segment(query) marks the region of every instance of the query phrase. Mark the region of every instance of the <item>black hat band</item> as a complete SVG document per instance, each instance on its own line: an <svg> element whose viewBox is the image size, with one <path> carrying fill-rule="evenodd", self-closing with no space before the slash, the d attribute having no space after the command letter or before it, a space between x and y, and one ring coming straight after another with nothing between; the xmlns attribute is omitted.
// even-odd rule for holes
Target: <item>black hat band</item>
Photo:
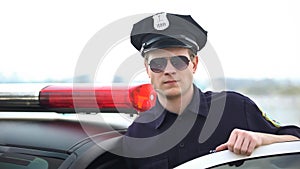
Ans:
<svg viewBox="0 0 300 169"><path fill-rule="evenodd" d="M143 56L146 52L156 49L158 49L170 47L182 47L191 49L195 54L200 48L198 44L193 40L184 35L176 35L171 37L169 36L160 36L153 38L146 42L142 44L141 50L140 51ZM169 43L169 44L157 46L155 48L155 43L159 42L163 42L161 41L168 41ZM169 42L174 42L172 43Z"/></svg>

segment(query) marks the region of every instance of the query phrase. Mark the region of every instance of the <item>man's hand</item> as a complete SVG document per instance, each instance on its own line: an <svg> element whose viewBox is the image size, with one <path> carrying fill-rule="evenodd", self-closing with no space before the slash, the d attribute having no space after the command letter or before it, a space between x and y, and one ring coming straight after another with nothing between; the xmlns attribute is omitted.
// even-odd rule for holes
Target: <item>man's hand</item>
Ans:
<svg viewBox="0 0 300 169"><path fill-rule="evenodd" d="M237 154L246 155L251 155L255 148L261 145L262 145L262 138L259 133L238 129L234 129L231 133L231 134L228 141L225 143L221 145L216 148L216 151L221 151L227 149Z"/></svg>
<svg viewBox="0 0 300 169"><path fill-rule="evenodd" d="M234 129L231 133L230 137L226 143L222 144L216 148L216 151L220 151L228 149L229 150L237 154L246 155L251 155L255 148L260 146L263 145L272 144L272 143L288 141L298 140L300 139L296 137L291 135L278 135L262 133L249 131L238 129Z"/></svg>

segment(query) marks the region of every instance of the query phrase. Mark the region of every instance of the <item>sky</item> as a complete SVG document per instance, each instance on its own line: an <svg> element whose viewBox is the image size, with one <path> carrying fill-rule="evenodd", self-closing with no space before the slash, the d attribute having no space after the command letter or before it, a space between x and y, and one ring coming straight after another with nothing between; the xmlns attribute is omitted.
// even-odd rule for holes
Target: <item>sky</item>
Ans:
<svg viewBox="0 0 300 169"><path fill-rule="evenodd" d="M295 0L212 0L154 0L142 2L138 0L126 1L119 1L113 0L101 1L91 0L87 1L79 0L53 0L49 1L41 0L11 0L9 1L0 1L0 73L5 76L19 76L26 80L35 80L51 78L62 79L74 76L75 71L87 45L103 29L127 17L143 14L151 14L161 12L165 12L191 15L208 33L208 42L220 64L214 66L221 66L225 78L243 78L300 79L299 59L300 53L300 3ZM112 79L112 72L116 71L128 56L134 55L138 52L130 45L129 36L111 47L106 56L107 60L98 65L97 73L104 82ZM209 69L205 63L200 63L201 67L197 72L200 77L210 76ZM200 58L205 60L205 56L200 52ZM105 36L111 36L109 31ZM142 77L144 72L141 70Z"/></svg>

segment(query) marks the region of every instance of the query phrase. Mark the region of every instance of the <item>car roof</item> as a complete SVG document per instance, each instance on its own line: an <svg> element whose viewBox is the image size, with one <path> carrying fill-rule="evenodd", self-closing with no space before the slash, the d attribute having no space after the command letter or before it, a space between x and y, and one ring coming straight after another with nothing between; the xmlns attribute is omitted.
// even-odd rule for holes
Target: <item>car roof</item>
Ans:
<svg viewBox="0 0 300 169"><path fill-rule="evenodd" d="M292 153L300 152L300 141L292 141L288 142L276 143L272 144L263 146L256 148L252 154L250 156L238 155L228 150L223 151L210 154L203 156L187 162L175 168L178 169L187 169L185 168L192 169L207 168L234 161L246 159L251 159L259 157L274 155Z"/></svg>
<svg viewBox="0 0 300 169"><path fill-rule="evenodd" d="M125 125L115 125L107 124L104 122L94 123L86 122L78 120L60 119L28 119L6 118L4 119L0 119L0 126L1 130L0 135L0 145L4 146L21 147L25 147L34 149L45 150L50 150L55 152L70 153L74 148L74 146L78 146L85 143L86 141L95 136L102 135L105 137L105 134L110 134L111 132L122 133L128 127Z"/></svg>

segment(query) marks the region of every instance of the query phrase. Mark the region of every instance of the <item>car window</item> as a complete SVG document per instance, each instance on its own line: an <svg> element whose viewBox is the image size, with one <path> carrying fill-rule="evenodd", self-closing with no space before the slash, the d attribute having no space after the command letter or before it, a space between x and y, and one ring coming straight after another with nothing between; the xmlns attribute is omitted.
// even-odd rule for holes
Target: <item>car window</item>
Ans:
<svg viewBox="0 0 300 169"><path fill-rule="evenodd" d="M63 161L63 160L55 158L44 157L40 157L36 156L22 154L12 153L0 153L0 164L1 168L6 169L54 169L58 167Z"/></svg>
<svg viewBox="0 0 300 169"><path fill-rule="evenodd" d="M246 159L227 163L213 167L210 168L213 169L234 169L232 168L241 169L299 169L300 163L300 153L295 153L297 154L287 154L274 156L270 156L262 157L251 159Z"/></svg>

